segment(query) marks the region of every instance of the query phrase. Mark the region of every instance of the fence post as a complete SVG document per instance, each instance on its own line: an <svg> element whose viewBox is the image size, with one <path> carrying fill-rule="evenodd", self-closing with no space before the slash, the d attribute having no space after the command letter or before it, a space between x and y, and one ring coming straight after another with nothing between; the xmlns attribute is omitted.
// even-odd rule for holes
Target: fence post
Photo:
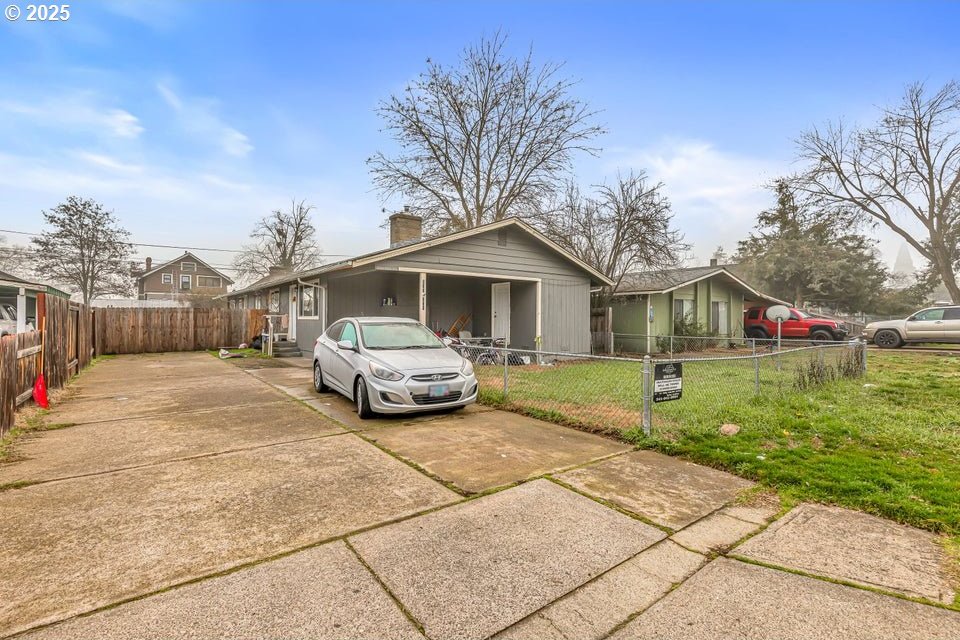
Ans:
<svg viewBox="0 0 960 640"><path fill-rule="evenodd" d="M672 335L671 334L670 339L669 351L671 359L673 357L674 345L674 336Z"/></svg>
<svg viewBox="0 0 960 640"><path fill-rule="evenodd" d="M509 362L509 354L505 346L503 351L502 351L504 367L503 372L503 399L506 400L508 392Z"/></svg>
<svg viewBox="0 0 960 640"><path fill-rule="evenodd" d="M861 352L861 371L862 375L866 375L867 371L867 343L865 339L860 339L859 345Z"/></svg>
<svg viewBox="0 0 960 640"><path fill-rule="evenodd" d="M754 366L755 390L755 395L760 396L760 359L756 356L755 352L753 358Z"/></svg>
<svg viewBox="0 0 960 640"><path fill-rule="evenodd" d="M651 432L652 412L652 396L653 390L651 376L651 360L649 355L645 355L643 361L643 371L642 386L643 406L642 427L645 435L649 436Z"/></svg>

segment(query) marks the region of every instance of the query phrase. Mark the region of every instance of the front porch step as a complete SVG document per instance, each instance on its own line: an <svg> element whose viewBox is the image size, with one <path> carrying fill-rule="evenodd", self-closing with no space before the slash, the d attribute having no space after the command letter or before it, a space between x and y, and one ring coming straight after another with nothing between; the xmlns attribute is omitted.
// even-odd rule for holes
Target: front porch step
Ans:
<svg viewBox="0 0 960 640"><path fill-rule="evenodd" d="M301 357L302 353L296 342L275 342L273 346L273 353L274 357Z"/></svg>

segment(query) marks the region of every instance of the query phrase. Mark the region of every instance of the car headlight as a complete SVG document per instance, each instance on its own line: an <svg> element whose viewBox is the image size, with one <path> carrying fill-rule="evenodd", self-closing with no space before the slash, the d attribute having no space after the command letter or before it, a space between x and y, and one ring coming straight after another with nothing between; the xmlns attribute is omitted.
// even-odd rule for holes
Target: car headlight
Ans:
<svg viewBox="0 0 960 640"><path fill-rule="evenodd" d="M400 381L404 376L400 373L372 362L370 362L369 367L371 374L380 379L391 381Z"/></svg>
<svg viewBox="0 0 960 640"><path fill-rule="evenodd" d="M463 359L463 364L460 371L465 376L469 376L474 374L474 369L472 364L468 359Z"/></svg>

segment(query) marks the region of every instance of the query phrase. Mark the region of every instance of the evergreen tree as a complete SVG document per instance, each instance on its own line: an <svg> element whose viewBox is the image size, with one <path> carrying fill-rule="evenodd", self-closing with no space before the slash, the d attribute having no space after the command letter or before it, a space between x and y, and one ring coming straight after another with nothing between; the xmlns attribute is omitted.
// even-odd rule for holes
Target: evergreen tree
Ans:
<svg viewBox="0 0 960 640"><path fill-rule="evenodd" d="M777 197L776 207L759 213L755 231L745 240L740 242L737 258L743 271L766 292L778 298L793 301L795 305L816 304L852 312L870 310L883 289L888 274L875 249L875 242L858 232L849 219L839 216L822 216L804 201L799 201L787 180L779 179L771 186Z"/></svg>

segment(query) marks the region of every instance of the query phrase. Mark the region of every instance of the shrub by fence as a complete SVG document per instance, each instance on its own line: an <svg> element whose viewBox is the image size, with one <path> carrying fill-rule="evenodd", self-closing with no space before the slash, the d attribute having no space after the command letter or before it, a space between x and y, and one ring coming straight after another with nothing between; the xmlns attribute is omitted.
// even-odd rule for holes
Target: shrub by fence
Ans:
<svg viewBox="0 0 960 640"><path fill-rule="evenodd" d="M187 308L101 308L94 311L95 327L94 342L97 355L192 351L239 345L260 333L265 311L252 309Z"/></svg>

